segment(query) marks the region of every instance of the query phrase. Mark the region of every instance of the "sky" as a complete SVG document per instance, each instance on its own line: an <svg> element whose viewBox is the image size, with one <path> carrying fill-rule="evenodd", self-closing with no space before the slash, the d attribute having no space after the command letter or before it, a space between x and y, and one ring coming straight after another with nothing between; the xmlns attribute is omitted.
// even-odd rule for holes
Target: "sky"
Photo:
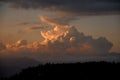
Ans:
<svg viewBox="0 0 120 80"><path fill-rule="evenodd" d="M120 61L118 55L116 58L116 55L120 54L120 36L119 38L120 31L119 33L120 27L120 1L118 0L63 0L65 1L57 0L1 0L0 3L0 16L1 14L0 23L0 52L1 56L12 56L10 57L17 56L25 56L39 60L45 62L52 61L52 62L56 61L60 62L69 61L76 61L83 60L87 61L92 60L97 60ZM35 55L32 54L35 53Z"/></svg>

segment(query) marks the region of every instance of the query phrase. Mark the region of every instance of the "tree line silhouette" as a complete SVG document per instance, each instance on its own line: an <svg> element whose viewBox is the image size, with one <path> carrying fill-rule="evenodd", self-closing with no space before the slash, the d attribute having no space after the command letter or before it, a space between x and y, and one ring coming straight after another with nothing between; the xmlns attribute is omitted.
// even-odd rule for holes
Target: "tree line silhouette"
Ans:
<svg viewBox="0 0 120 80"><path fill-rule="evenodd" d="M108 79L113 80L120 80L120 74L119 76L120 68L120 63L111 62L113 63L107 62L87 62L83 63L63 63L59 64L59 63L54 64L48 63L43 65L41 64L35 67L28 67L27 69L23 69L21 72L14 75L8 78L1 78L1 80L66 80L64 79L69 80L69 79L74 80L110 80Z"/></svg>

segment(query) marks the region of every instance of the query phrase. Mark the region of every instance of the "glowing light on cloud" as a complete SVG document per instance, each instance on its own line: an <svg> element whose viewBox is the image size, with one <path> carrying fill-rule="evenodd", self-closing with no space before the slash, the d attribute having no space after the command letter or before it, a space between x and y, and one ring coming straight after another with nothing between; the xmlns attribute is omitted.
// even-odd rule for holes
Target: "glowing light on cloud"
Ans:
<svg viewBox="0 0 120 80"><path fill-rule="evenodd" d="M41 51L45 53L46 51L40 49L44 49L43 48L48 50L48 52L52 52L51 51L55 54L57 53L53 51L57 51L59 54L59 51L64 51L65 53L69 53L70 49L76 50L74 54L76 53L79 54L84 54L84 52L89 54L93 53L95 54L99 54L97 53L102 54L109 53L109 51L112 47L112 44L105 38L101 38L103 37L96 39L91 38L93 37L86 36L82 33L78 32L76 28L71 26L55 26L53 30L49 30L45 32L41 31L41 35L44 39L43 41L36 43L35 42L31 44L27 44L27 41L25 40L20 40L15 43L16 44L11 44L11 45L9 44L5 46L8 48L21 48L21 47L25 49L25 48L28 49L34 49L38 48L38 53L42 52Z"/></svg>
<svg viewBox="0 0 120 80"><path fill-rule="evenodd" d="M49 24L49 25L54 27L55 26L62 26L69 25L70 21L71 21L76 19L75 15L74 17L72 16L61 16L55 17L57 16L53 17L50 17L46 16L48 17L44 16L40 16L40 19L41 21L46 23Z"/></svg>
<svg viewBox="0 0 120 80"><path fill-rule="evenodd" d="M58 25L58 21L57 23L54 19L48 18L44 16L40 16L40 19L41 21L53 26L54 26Z"/></svg>
<svg viewBox="0 0 120 80"><path fill-rule="evenodd" d="M7 48L5 50L0 53L11 53L17 56L24 56L31 57L35 59L37 59L44 62L48 62L53 61L51 62L61 61L61 58L64 61L72 60L75 61L81 60L81 58L78 58L84 55L85 60L89 56L93 56L93 59L97 60L99 58L94 57L95 55L100 56L100 55L106 57L103 55L108 55L105 59L107 59L107 57L109 57L110 50L112 47L112 43L107 40L106 38L102 37L95 39L90 36L85 36L84 33L79 32L75 27L68 25L59 25L60 23L52 21L52 19L42 17L41 20L41 21L45 22L50 25L55 27L52 27L53 29L46 31L42 31L40 32L41 36L45 39L42 41L30 43L28 44L26 40L20 40L13 44L11 44L3 45ZM117 57L114 59L118 59ZM111 59L110 57L109 61ZM3 49L2 47L1 49Z"/></svg>

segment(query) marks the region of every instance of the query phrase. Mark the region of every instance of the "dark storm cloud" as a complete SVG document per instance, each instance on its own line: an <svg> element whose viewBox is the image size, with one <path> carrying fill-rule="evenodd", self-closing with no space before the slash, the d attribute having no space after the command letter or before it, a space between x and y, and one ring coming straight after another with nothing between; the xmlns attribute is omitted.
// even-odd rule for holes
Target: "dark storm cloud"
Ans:
<svg viewBox="0 0 120 80"><path fill-rule="evenodd" d="M81 15L85 14L83 15L88 14L104 14L108 13L106 14L111 13L119 13L120 9L120 1L118 0L1 0L1 2L7 2L12 3L12 6L16 8L20 8L29 9L29 8L36 9L41 9L45 10L52 11L65 14L70 14Z"/></svg>

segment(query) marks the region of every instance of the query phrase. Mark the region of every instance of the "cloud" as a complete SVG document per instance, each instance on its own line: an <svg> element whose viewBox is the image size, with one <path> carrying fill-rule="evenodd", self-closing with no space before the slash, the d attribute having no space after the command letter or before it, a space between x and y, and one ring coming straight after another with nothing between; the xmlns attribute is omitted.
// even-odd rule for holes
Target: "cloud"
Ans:
<svg viewBox="0 0 120 80"><path fill-rule="evenodd" d="M34 30L45 29L49 27L49 25L41 23L42 22L33 22L25 21L27 22L23 22L17 23L17 25L24 26L28 25L26 26L34 25L31 27L27 27L23 30L31 31ZM17 33L22 33L24 31L20 31Z"/></svg>
<svg viewBox="0 0 120 80"><path fill-rule="evenodd" d="M17 48L27 45L27 41L25 40L18 40L16 43L12 44L7 44L6 47L8 49Z"/></svg>
<svg viewBox="0 0 120 80"><path fill-rule="evenodd" d="M114 14L119 14L120 12L120 1L118 0L62 0L64 1L58 0L1 0L0 2L5 3L9 3L13 6L11 7L24 9L28 10L26 9L39 9L48 11L53 12L59 14L59 17L55 15L54 17L48 17L42 16L40 17L42 21L47 22L48 24L48 21L51 26L51 24L54 25L68 25L71 23L69 22L78 18L78 16L86 15L88 16L93 15L97 15ZM30 23L27 22L23 22L25 23L21 23L21 25L26 25Z"/></svg>
<svg viewBox="0 0 120 80"><path fill-rule="evenodd" d="M112 43L107 40L106 38L102 37L95 39L90 36L85 36L84 33L79 33L75 27L66 25L67 26L56 26L52 29L47 31L41 31L41 36L45 39L42 41L30 43L28 44L26 40L20 40L13 44L7 44L6 46L6 50L3 50L5 51L0 53L2 54L3 52L4 56L8 55L10 58L10 56L19 57L25 57L23 56L30 58L40 61L44 63L45 62L70 62L87 61L97 61L101 60L110 61L120 61L119 57L120 57L118 54L116 57L116 53L113 53L113 54L109 52L112 47Z"/></svg>
<svg viewBox="0 0 120 80"><path fill-rule="evenodd" d="M53 30L50 30L46 32L41 32L41 34L45 40L42 42L48 45L49 48L49 45L51 49L53 46L53 51L55 46L56 48L60 49L58 50L62 49L62 51L68 50L69 51L69 49L73 49L77 51L74 52L77 53L75 52L82 54L86 53L91 54L100 54L109 53L109 51L112 47L112 43L111 43L105 38L101 37L97 39L94 39L90 36L86 36L82 33L78 32L76 28L75 27L67 26L61 27L56 26ZM71 51L69 52L68 53L72 52Z"/></svg>
<svg viewBox="0 0 120 80"><path fill-rule="evenodd" d="M43 41L36 42L30 43L28 44L26 40L20 40L13 44L8 44L6 45L6 49L2 52L0 53L3 53L9 56L9 57L11 56L23 57L23 56L31 58L36 59L42 62L69 62L86 61L90 61L94 60L95 61L99 60L112 61L120 61L119 57L118 55L117 57L115 52L111 57L111 54L113 54L109 52L113 45L112 43L108 41L105 37L100 37L96 39L95 39L91 36L87 36L83 33L78 31L75 27L68 25L63 24L57 20L58 18L55 20L54 19L54 18L47 17L42 16L41 18L40 16L41 21L45 22L45 23L50 25L54 27L47 31L41 31L40 34L43 38ZM35 28L30 28L33 29L37 29ZM63 20L64 22L64 19ZM11 54L12 52L12 55Z"/></svg>
<svg viewBox="0 0 120 80"><path fill-rule="evenodd" d="M46 31L48 32L42 32L41 30L41 34L42 36L45 40L43 42L47 43L48 46L49 44L51 49L53 47L50 45L56 45L54 46L59 48L57 49L61 48L59 49L63 48L67 51L70 51L67 53L90 53L88 54L94 53L96 54L101 53L99 54L109 53L109 51L112 47L112 43L109 42L106 38L102 37L98 38L99 39L94 39L90 36L86 36L82 33L78 32L76 28L72 26L63 24L61 22L63 21L64 23L68 24L69 24L69 20L70 21L69 19L67 23L66 23L67 22L63 20L65 19L62 20L58 18L47 18L43 16L40 17L41 21L42 21L55 27L54 28L53 30ZM63 51L65 50L61 50L59 51ZM54 43L56 44L53 44Z"/></svg>
<svg viewBox="0 0 120 80"><path fill-rule="evenodd" d="M25 21L27 22L21 22L16 24L19 25L24 25L22 26L26 25L30 25L37 24L42 24L39 22L33 22Z"/></svg>
<svg viewBox="0 0 120 80"><path fill-rule="evenodd" d="M53 26L57 26L55 25L59 26L57 25L61 26L68 25L70 22L71 21L77 18L73 18L72 16L66 17L68 16L64 16L56 17L57 16L53 17L40 16L40 19L41 21Z"/></svg>
<svg viewBox="0 0 120 80"><path fill-rule="evenodd" d="M18 23L18 25L27 25L32 23L30 22L20 22L22 23Z"/></svg>
<svg viewBox="0 0 120 80"><path fill-rule="evenodd" d="M27 41L25 40L21 40L17 41L15 45L18 46L20 46L27 45Z"/></svg>
<svg viewBox="0 0 120 80"><path fill-rule="evenodd" d="M35 9L39 9L51 11L56 12L62 14L67 14L82 15L101 14L110 14L119 13L120 11L120 1L118 0L66 0L62 1L58 0L1 0L1 2L6 2L11 3L13 7L17 8L30 9L28 8Z"/></svg>
<svg viewBox="0 0 120 80"><path fill-rule="evenodd" d="M50 26L35 26L33 27L28 27L24 29L27 30L31 30L29 31L34 30L44 29Z"/></svg>

